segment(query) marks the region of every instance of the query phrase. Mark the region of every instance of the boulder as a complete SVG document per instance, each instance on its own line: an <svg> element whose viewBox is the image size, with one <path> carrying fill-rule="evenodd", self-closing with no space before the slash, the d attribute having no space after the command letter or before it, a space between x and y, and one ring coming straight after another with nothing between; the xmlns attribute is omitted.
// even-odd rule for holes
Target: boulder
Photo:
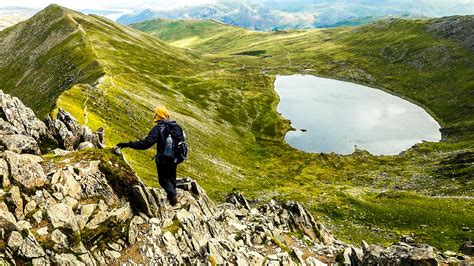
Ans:
<svg viewBox="0 0 474 266"><path fill-rule="evenodd" d="M49 137L49 133L45 124L37 118L32 110L24 105L18 98L5 94L0 89L0 112L5 119L14 126L19 134L21 134L33 137L36 141L40 141Z"/></svg>
<svg viewBox="0 0 474 266"><path fill-rule="evenodd" d="M58 228L63 227L69 228L75 231L79 230L79 228L76 221L74 213L70 207L67 204L63 203L58 203L52 205L48 207L46 211L49 219L54 228Z"/></svg>
<svg viewBox="0 0 474 266"><path fill-rule="evenodd" d="M8 163L2 158L0 158L0 186L5 189L5 188L9 187L11 183L9 178L10 174Z"/></svg>
<svg viewBox="0 0 474 266"><path fill-rule="evenodd" d="M24 240L22 236L19 232L15 231L12 231L8 239L7 246L16 252L22 244L23 244Z"/></svg>
<svg viewBox="0 0 474 266"><path fill-rule="evenodd" d="M45 256L46 255L43 249L32 234L28 234L24 239L24 240L19 248L18 253L20 255L28 259L36 258Z"/></svg>
<svg viewBox="0 0 474 266"><path fill-rule="evenodd" d="M0 202L0 228L11 231L14 230L18 230L17 223L15 216L11 213L9 211L7 206L4 202Z"/></svg>
<svg viewBox="0 0 474 266"><path fill-rule="evenodd" d="M54 127L55 137L63 148L69 151L74 150L76 146L79 142L80 141L80 137L75 135L70 131L68 129L65 124L61 121L59 120L55 120L54 123Z"/></svg>
<svg viewBox="0 0 474 266"><path fill-rule="evenodd" d="M60 248L65 248L63 249L69 248L69 243L66 235L63 233L58 229L57 229L53 231L51 235L51 240Z"/></svg>
<svg viewBox="0 0 474 266"><path fill-rule="evenodd" d="M469 241L464 243L460 246L460 247L459 251L466 255L473 256L474 256L474 245L473 241Z"/></svg>
<svg viewBox="0 0 474 266"><path fill-rule="evenodd" d="M0 149L12 151L16 153L22 153L39 154L41 153L38 144L34 138L29 136L17 134L11 135L0 135Z"/></svg>
<svg viewBox="0 0 474 266"><path fill-rule="evenodd" d="M15 207L15 215L18 220L20 220L24 218L23 207L23 200L21 197L20 191L18 187L17 186L13 186L10 190L10 197L12 202Z"/></svg>
<svg viewBox="0 0 474 266"><path fill-rule="evenodd" d="M49 183L49 181L44 172L42 167L37 163L43 160L39 157L32 155L25 154L21 155L10 151L5 151L5 158L9 165L12 179L23 186L28 189L32 189L36 188L41 187Z"/></svg>
<svg viewBox="0 0 474 266"><path fill-rule="evenodd" d="M242 194L237 192L238 191L234 191L228 195L225 200L225 201L233 204L237 206L240 206L250 211L250 206L248 202Z"/></svg>
<svg viewBox="0 0 474 266"><path fill-rule="evenodd" d="M289 212L291 225L295 231L299 230L310 237L311 239L322 243L327 245L332 243L333 238L331 232L324 227L321 223L317 223L311 214L298 202L289 201L285 203L285 207Z"/></svg>
<svg viewBox="0 0 474 266"><path fill-rule="evenodd" d="M140 210L141 211L150 216L153 216L153 211L152 213L151 207L149 203L147 195L146 196L145 191L140 185L136 185L132 187L132 191L137 202L138 206Z"/></svg>
<svg viewBox="0 0 474 266"><path fill-rule="evenodd" d="M82 205L78 207L78 214L76 215L76 219L80 230L83 230L85 226L96 209L97 208L97 204L85 204L87 205Z"/></svg>
<svg viewBox="0 0 474 266"><path fill-rule="evenodd" d="M75 255L68 253L64 253L62 254L56 254L53 259L53 262L57 265L67 265L85 266L86 264L82 263L84 262L79 261Z"/></svg>
<svg viewBox="0 0 474 266"><path fill-rule="evenodd" d="M70 169L64 169L60 170L53 175L51 179L51 184L56 188L58 192L60 192L65 196L71 196L72 198L79 199L81 198L82 188L81 190L81 185L76 179L75 174L72 168Z"/></svg>
<svg viewBox="0 0 474 266"><path fill-rule="evenodd" d="M77 174L76 178L81 186L82 193L81 196L85 198L99 197L105 199L108 205L112 205L117 203L119 201L118 197L109 183L104 174L100 171L99 167L100 161L90 161L88 162L81 162L74 165L74 169L77 170Z"/></svg>
<svg viewBox="0 0 474 266"><path fill-rule="evenodd" d="M6 121L1 118L0 119L0 135L7 135L18 134L18 131L13 125Z"/></svg>
<svg viewBox="0 0 474 266"><path fill-rule="evenodd" d="M88 149L95 148L95 146L90 142L86 141L84 142L83 142L79 144L77 149L79 150Z"/></svg>

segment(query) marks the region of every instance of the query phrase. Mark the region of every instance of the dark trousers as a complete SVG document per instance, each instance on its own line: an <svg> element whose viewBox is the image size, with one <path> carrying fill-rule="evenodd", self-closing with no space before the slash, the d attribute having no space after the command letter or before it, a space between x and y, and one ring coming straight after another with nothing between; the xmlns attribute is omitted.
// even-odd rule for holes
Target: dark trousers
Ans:
<svg viewBox="0 0 474 266"><path fill-rule="evenodd" d="M157 162L158 179L160 186L164 189L167 194L168 199L170 199L174 197L176 197L176 174L177 166L174 162L161 159Z"/></svg>

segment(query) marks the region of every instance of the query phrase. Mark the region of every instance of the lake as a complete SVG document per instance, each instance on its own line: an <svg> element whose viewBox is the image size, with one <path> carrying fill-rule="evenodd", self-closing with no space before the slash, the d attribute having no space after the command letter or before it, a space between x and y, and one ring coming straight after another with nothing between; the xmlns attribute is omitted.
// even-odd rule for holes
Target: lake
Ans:
<svg viewBox="0 0 474 266"><path fill-rule="evenodd" d="M437 141L441 140L440 125L422 108L401 98L380 90L353 83L307 75L293 75L289 76L276 76L275 89L281 99L276 110L289 120L296 130L287 132L285 139L291 146L307 152L317 152L345 154L351 154L357 147L366 150L375 155L395 155L422 141Z"/></svg>

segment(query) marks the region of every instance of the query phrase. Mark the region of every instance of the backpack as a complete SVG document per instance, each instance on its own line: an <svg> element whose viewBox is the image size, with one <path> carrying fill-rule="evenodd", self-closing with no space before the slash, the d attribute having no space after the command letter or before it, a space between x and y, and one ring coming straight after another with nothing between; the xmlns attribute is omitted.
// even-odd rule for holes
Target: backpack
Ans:
<svg viewBox="0 0 474 266"><path fill-rule="evenodd" d="M186 135L184 131L175 121L170 121L172 122L164 123L165 128L164 133L164 141L165 141L164 145L163 156L169 158L173 159L173 163L179 164L187 159L187 152Z"/></svg>

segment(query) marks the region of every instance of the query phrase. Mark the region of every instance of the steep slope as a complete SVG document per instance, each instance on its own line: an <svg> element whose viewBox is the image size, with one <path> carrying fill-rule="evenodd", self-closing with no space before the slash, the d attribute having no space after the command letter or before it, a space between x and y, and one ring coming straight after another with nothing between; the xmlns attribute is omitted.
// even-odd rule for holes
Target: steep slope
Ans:
<svg viewBox="0 0 474 266"><path fill-rule="evenodd" d="M233 187L224 188L223 184L231 184L242 177L244 169L251 169L252 159L240 157L246 147L254 142L253 134L241 127L261 114L261 110L252 110L253 102L260 101L272 102L271 91L256 87L251 98L240 98L241 92L234 89L240 83L234 74L222 71L211 62L202 60L192 51L171 46L148 35L97 16L88 16L58 6L52 5L29 20L2 32L2 52L7 58L3 64L1 79L6 91L21 98L41 116L51 111L55 104L72 113L83 123L95 129L103 127L111 134L106 134L106 143L112 146L119 142L142 138L152 126L153 108L158 105L168 105L173 113L173 117L179 120L190 137L191 157L180 171L208 180L216 189L227 191ZM152 158L155 152L151 148L148 152L130 151L125 152L130 163L149 184L156 184L156 172ZM57 35L66 36L69 32L73 37L58 43L49 40ZM43 32L44 36L29 35L22 32L37 27L36 32ZM14 58L31 57L29 64L20 64ZM66 27L61 34L51 30L56 28ZM50 65L63 63L55 68ZM231 150L227 149L228 145L236 148ZM25 39L19 43L18 36ZM254 87L242 88L249 91ZM39 93L36 88L43 88Z"/></svg>
<svg viewBox="0 0 474 266"><path fill-rule="evenodd" d="M271 33L265 33L245 30L208 21L171 21L157 20L139 23L131 26L177 45L194 49L202 52L220 55L241 55L256 56L257 66L268 65L272 68L284 66L292 72L312 72L327 76L350 80L378 87L407 97L428 109L444 125L444 138L468 140L472 139L474 120L470 90L472 83L470 77L473 73L472 63L474 56L472 52L471 27L474 20L474 15L464 17L454 17L432 20L412 20L390 19L357 28L297 31L283 31ZM448 103L444 102L445 98L453 99ZM194 30L202 28L206 24L205 30ZM175 29L181 33L172 34ZM182 31L184 27L192 30Z"/></svg>
<svg viewBox="0 0 474 266"><path fill-rule="evenodd" d="M111 147L118 142L143 137L152 126L152 108L163 103L172 109L172 116L182 124L188 133L191 150L189 161L179 167L179 173L197 179L214 199L222 200L235 187L254 200L264 202L273 199L298 199L321 219L331 222L337 235L346 240L356 242L365 239L374 242L389 243L398 239L400 234L417 233L417 241L426 241L443 249L457 249L461 243L471 238L472 231L460 231L464 227L472 228L469 210L472 204L472 144L466 136L473 132L466 127L459 127L465 131L454 131L449 140L461 139L465 141L438 144L424 143L399 156L373 156L361 150L347 157L334 154L308 154L291 149L282 139L290 124L275 111L278 99L273 90L274 75L300 72L318 74L347 79L382 87L421 101L443 120L448 117L448 112L470 118L466 110L462 110L455 104L470 104L469 100L458 96L468 87L470 55L453 41L443 39L437 40L424 31L423 22L397 20L362 28L333 30L260 33L232 28L228 39L212 36L220 34L207 32L205 38L196 42L190 41L199 51L174 47L148 35L97 16L88 16L53 5L26 23L34 23L38 33L49 27L51 20L45 17L38 25L37 19L47 15L58 20L77 37L54 46L52 50L61 52L62 58L51 52L33 61L33 65L48 62L72 60L79 78L67 85L60 83L64 68L36 68L28 78L38 83L37 88L20 82L25 69L1 78L1 84L15 84L7 90L29 101L37 113L48 113L57 97L56 105L73 114L79 121L95 130L105 127L105 143ZM124 150L127 160L148 185L157 185L153 160L154 150L144 152ZM444 44L456 60L440 65L433 64L442 54L435 51L422 65L410 65L411 56L433 44ZM397 44L398 38L409 56L397 61L380 54L386 40ZM39 53L21 54L11 48L7 56L34 57ZM422 76L427 82L415 90L410 89ZM21 29L21 24L8 30L7 37ZM4 47L15 47L15 43L3 38ZM447 65L455 68L456 77L449 76ZM452 88L452 95L442 94L447 87ZM451 101L439 100L435 95L442 95ZM45 31L46 37L37 41L55 37ZM44 88L45 92L37 93L38 88ZM402 82L405 75L410 83ZM48 108L42 105L49 100ZM460 203L457 197L464 197Z"/></svg>
<svg viewBox="0 0 474 266"><path fill-rule="evenodd" d="M74 83L91 83L103 74L103 70L97 61L89 44L84 38L83 34L65 10L55 6L51 7L37 14L31 19L20 23L1 32L0 33L0 78L2 82L2 89L7 92L18 96L35 110L39 115L43 116L52 109L59 94Z"/></svg>
<svg viewBox="0 0 474 266"><path fill-rule="evenodd" d="M172 43L207 53L205 57L234 72L247 73L244 85L250 84L249 80L276 74L307 73L352 81L384 89L422 105L443 125L444 143L426 143L417 146L399 156L374 157L364 152L357 152L349 156L302 154L286 147L278 130L267 135L256 127L252 129L263 149L257 151L258 178L247 180L248 184L239 184L248 194L263 199L262 187L268 187L272 194L278 197L295 198L305 202L313 202L312 210L329 217L339 225L335 231L352 239L359 240L370 235L378 239L389 239L394 234L391 228L396 227L398 232L414 232L440 246L444 246L453 239L468 237L473 234L460 232L459 225L448 228L447 223L432 222L437 219L451 219L449 213L456 209L457 217L467 215L472 195L473 151L473 120L471 89L474 57L464 44L457 41L454 37L466 35L461 32L447 38L439 33L433 35L432 26L453 20L451 17L437 20L406 20L390 19L362 27L326 30L286 31L267 33L237 30L233 27L222 29L222 25L211 22L205 23L209 27L213 25L213 29L183 32L173 35L171 30L186 27L197 30L203 22L175 21L157 21L132 25L146 31L150 29L153 36L162 36ZM468 205L458 208L453 205L458 196L465 197ZM451 22L449 28L470 30L468 26ZM420 224L430 223L430 233L420 228ZM261 84L272 89L272 81ZM473 17L465 17L459 21L472 21ZM351 207L334 209L335 204ZM270 120L260 119L260 124L267 124ZM327 196L326 191L338 191ZM371 228L375 223L377 229L363 229ZM455 224L456 218L448 223ZM303 196L299 191L307 191ZM432 198L436 195L444 198Z"/></svg>
<svg viewBox="0 0 474 266"><path fill-rule="evenodd" d="M82 141L91 137L83 135L91 130L77 123L76 119L62 110L52 123L43 124L19 99L0 92L0 112L6 114L6 120L2 120L1 143L7 138L18 140L30 138L35 146L42 146L48 137L39 139L39 135L49 135L57 140L60 146L49 146L55 152L40 156L40 152L29 149L19 150L17 145L0 146L0 265L5 266L22 264L43 265L89 265L134 264L156 265L185 264L189 265L233 263L239 265L307 265L326 265L335 262L360 265L405 263L410 264L462 263L466 265L474 261L474 257L468 255L473 242L463 244L462 254L439 252L429 245L417 246L410 242L408 236L398 243L387 248L363 243L362 249L335 239L330 231L310 214L300 203L292 201L282 202L271 201L258 207L249 204L242 194L234 192L228 195L224 204L216 205L197 182L189 178L181 178L177 180L179 199L177 206L171 207L163 190L145 186L122 157L120 150L103 149L102 145L94 146L91 141L87 149L81 145L64 148L64 135Z"/></svg>

